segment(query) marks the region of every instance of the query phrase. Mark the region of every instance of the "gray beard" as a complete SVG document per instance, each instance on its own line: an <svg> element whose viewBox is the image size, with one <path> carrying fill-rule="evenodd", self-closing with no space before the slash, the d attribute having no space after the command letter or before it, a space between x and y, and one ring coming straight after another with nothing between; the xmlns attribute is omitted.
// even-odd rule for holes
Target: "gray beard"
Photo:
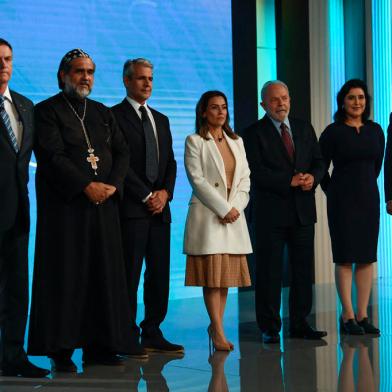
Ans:
<svg viewBox="0 0 392 392"><path fill-rule="evenodd" d="M69 96L78 99L83 99L87 97L91 92L91 91L86 85L84 88L80 87L81 86L76 87L71 84L67 82L65 82L64 88L64 92Z"/></svg>

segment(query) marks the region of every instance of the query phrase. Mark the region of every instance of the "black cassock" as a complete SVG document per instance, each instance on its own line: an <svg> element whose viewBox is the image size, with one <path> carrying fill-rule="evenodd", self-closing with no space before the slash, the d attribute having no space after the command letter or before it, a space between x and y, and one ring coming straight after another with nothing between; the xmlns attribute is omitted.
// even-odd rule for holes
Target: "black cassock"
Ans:
<svg viewBox="0 0 392 392"><path fill-rule="evenodd" d="M122 193L123 181L128 167L129 151L109 109L96 101L87 99L85 123L95 155L99 157L97 176L88 161L87 145L80 122L61 93L37 105L35 111L35 123L36 129L35 152L37 160L36 184L37 204L37 227L32 301L30 321L28 353L32 355L46 355L61 350L79 348L118 353L127 353L130 346L130 320L125 277L118 210L118 200ZM89 201L83 190L92 181L102 182L116 186L118 192L102 204L96 205ZM70 101L81 117L83 113L83 102Z"/></svg>

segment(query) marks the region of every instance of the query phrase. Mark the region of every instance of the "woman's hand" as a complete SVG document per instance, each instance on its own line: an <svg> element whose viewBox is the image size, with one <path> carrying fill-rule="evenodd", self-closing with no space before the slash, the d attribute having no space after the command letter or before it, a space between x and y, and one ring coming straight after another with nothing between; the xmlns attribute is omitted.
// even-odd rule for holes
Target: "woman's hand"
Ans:
<svg viewBox="0 0 392 392"><path fill-rule="evenodd" d="M223 219L221 218L219 219L222 224L232 223L236 221L239 218L240 214L237 209L233 207L229 212Z"/></svg>

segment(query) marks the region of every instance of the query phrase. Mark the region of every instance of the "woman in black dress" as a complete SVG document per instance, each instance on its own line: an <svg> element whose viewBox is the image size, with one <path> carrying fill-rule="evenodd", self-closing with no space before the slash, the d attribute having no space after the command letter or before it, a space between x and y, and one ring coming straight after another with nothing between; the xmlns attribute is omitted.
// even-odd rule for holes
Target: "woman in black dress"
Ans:
<svg viewBox="0 0 392 392"><path fill-rule="evenodd" d="M379 329L373 326L368 319L367 309L370 295L373 275L373 264L377 259L377 247L379 227L379 193L377 185L377 178L381 169L385 143L383 131L379 125L369 119L370 111L370 97L365 83L357 78L346 82L337 95L337 110L334 116L335 121L326 128L320 138L321 149L328 168L332 160L333 166L332 176L327 175L321 183L327 197L327 207L337 290L342 306L340 325L341 332L351 334L380 333ZM357 290L357 314L354 313L351 297L353 274Z"/></svg>

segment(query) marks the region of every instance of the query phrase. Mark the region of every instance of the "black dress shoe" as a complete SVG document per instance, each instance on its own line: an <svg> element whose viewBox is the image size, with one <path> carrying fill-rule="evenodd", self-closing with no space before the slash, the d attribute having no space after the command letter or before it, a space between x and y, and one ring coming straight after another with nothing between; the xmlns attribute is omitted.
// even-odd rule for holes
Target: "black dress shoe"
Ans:
<svg viewBox="0 0 392 392"><path fill-rule="evenodd" d="M58 372L76 373L77 371L77 367L71 358L58 358L60 357L53 358L52 356L51 360L52 364L52 370Z"/></svg>
<svg viewBox="0 0 392 392"><path fill-rule="evenodd" d="M123 366L125 363L125 358L122 356L116 354L106 353L102 353L98 354L96 353L92 354L88 353L89 354L83 353L83 355L82 359L85 365L91 365L98 364L96 365L117 366Z"/></svg>
<svg viewBox="0 0 392 392"><path fill-rule="evenodd" d="M350 319L345 322L344 322L342 315L339 320L340 328L340 333L344 334L355 335L364 335L365 333L364 329L357 323L355 319Z"/></svg>
<svg viewBox="0 0 392 392"><path fill-rule="evenodd" d="M262 335L263 343L268 344L276 344L280 342L280 336L278 332L276 331L268 330L270 331L264 331Z"/></svg>
<svg viewBox="0 0 392 392"><path fill-rule="evenodd" d="M184 353L184 347L181 345L171 343L164 338L162 334L158 333L151 336L142 336L141 341L142 345L147 352L151 351L151 352L174 353Z"/></svg>
<svg viewBox="0 0 392 392"><path fill-rule="evenodd" d="M127 355L129 358L133 358L137 359L146 360L148 359L148 354L147 352L142 345L138 342L137 342L135 343L134 343L130 351Z"/></svg>
<svg viewBox="0 0 392 392"><path fill-rule="evenodd" d="M326 331L322 331L316 330L313 328L308 324L301 325L303 326L292 328L290 330L290 337L295 338L299 338L311 340L318 340L328 335Z"/></svg>
<svg viewBox="0 0 392 392"><path fill-rule="evenodd" d="M9 376L14 377L19 376L29 378L42 378L47 376L50 372L49 370L41 368L36 366L26 359L20 362L10 363L4 363L3 361L2 368L2 376Z"/></svg>
<svg viewBox="0 0 392 392"><path fill-rule="evenodd" d="M366 334L371 334L380 335L380 330L372 324L369 321L368 317L366 317L359 321L357 319L357 324L363 329Z"/></svg>

